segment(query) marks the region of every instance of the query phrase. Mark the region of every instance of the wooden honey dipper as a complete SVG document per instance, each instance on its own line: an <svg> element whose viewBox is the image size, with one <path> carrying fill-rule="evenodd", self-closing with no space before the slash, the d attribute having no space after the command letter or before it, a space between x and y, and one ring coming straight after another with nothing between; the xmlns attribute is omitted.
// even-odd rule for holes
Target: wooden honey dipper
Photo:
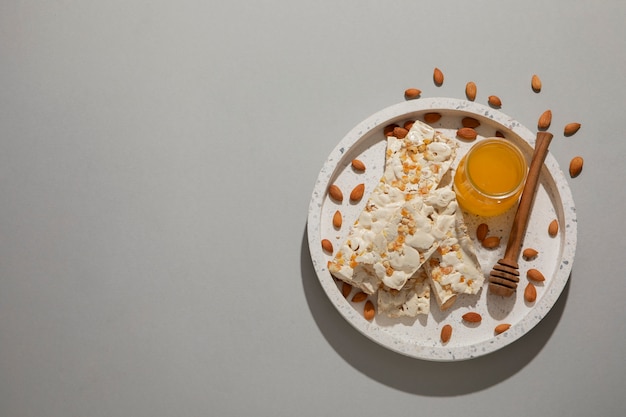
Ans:
<svg viewBox="0 0 626 417"><path fill-rule="evenodd" d="M517 261L519 257L533 202L538 186L541 169L548 153L548 148L553 136L550 132L538 132L533 155L524 187L510 233L505 252L504 257L495 264L489 276L489 289L491 293L507 297L515 293L519 279L519 267Z"/></svg>

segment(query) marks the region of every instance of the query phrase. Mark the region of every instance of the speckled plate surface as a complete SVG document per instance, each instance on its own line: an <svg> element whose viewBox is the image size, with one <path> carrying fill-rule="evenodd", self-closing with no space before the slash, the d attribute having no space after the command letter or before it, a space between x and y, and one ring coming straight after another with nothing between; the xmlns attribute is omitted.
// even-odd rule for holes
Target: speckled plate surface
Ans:
<svg viewBox="0 0 626 417"><path fill-rule="evenodd" d="M364 302L354 303L341 294L341 285L328 272L327 263L333 256L321 249L321 239L330 239L335 249L341 245L364 206L368 196L381 177L384 168L386 142L382 129L390 123L402 124L408 120L423 120L424 113L437 112L443 116L433 127L459 142L459 147L453 169L473 143L455 137L463 117L470 116L480 121L477 140L495 136L497 130L521 148L530 163L536 134L500 111L470 101L448 98L423 98L393 105L371 116L352 129L332 151L320 172L312 194L308 218L308 241L315 270L324 291L343 317L359 331L374 341L396 352L419 359L438 361L456 361L481 356L499 349L517 340L539 323L556 302L568 280L574 258L576 245L576 216L574 203L565 177L553 156L549 154L542 169L540 181L523 246L537 249L540 255L529 261L519 258L520 282L516 295L506 298L489 294L486 281L479 295L461 295L450 309L441 311L432 297L430 314L411 318L391 319L380 313L370 322L363 318ZM464 213L483 270L486 277L496 261L502 257L516 207L501 216L484 218ZM359 182L366 185L365 197L358 203L351 203L347 197L339 204L329 199L327 191L330 184L337 184L346 196ZM525 302L523 295L527 282L526 271L531 268L539 269L547 279L537 285L537 300L532 303ZM475 227L482 222L489 224L490 235L501 236L502 244L496 249L484 249L476 240ZM482 322L471 325L463 322L461 316L468 311L476 311L482 315ZM452 325L453 333L449 342L443 345L440 339L440 330L446 324ZM333 228L332 217L337 209L345 216L341 229ZM550 237L547 232L548 224L556 218L560 225L557 237ZM367 168L365 172L357 172L350 167L353 159L364 161ZM502 322L512 325L506 332L496 335L493 329ZM369 298L376 304L375 294Z"/></svg>

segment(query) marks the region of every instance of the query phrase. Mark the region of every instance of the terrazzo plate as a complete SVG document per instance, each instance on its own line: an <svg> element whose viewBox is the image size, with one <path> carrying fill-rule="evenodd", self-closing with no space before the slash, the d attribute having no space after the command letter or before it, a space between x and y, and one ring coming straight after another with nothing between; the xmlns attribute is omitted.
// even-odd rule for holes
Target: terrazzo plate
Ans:
<svg viewBox="0 0 626 417"><path fill-rule="evenodd" d="M506 298L488 293L487 280L478 295L461 295L450 309L441 311L432 296L430 313L413 318L393 319L378 313L371 322L363 317L364 302L355 303L341 294L341 283L332 277L326 266L332 255L321 248L321 239L329 239L336 250L342 244L363 208L369 195L381 177L384 169L386 141L383 132L384 127L393 123L401 125L408 120L423 120L425 113L438 112L443 117L431 126L459 142L459 147L453 167L474 143L456 138L456 130L461 127L462 118L468 116L480 121L477 140L495 136L497 131L520 148L530 163L536 135L517 121L493 108L465 100L446 98L423 98L400 103L379 111L356 126L339 142L322 167L313 190L308 217L308 242L313 263L318 279L331 302L352 326L370 339L391 350L413 358L436 361L459 361L481 356L498 350L522 337L541 321L553 306L567 283L575 255L577 229L575 207L567 181L555 158L549 153L541 172L540 181L523 246L538 249L539 255L531 260L519 259L520 281L516 295ZM484 218L463 213L486 278L495 262L502 258L516 207L497 217ZM346 196L359 183L365 183L365 196L356 204L345 198L341 204L328 197L328 185L337 184ZM537 300L532 303L525 302L523 295L527 282L526 271L531 268L539 269L547 279L542 283L537 283ZM477 224L488 223L491 236L500 236L502 244L496 249L484 249L475 238ZM461 316L468 311L480 312L483 320L477 324L464 323ZM443 344L440 339L441 328L446 324L452 325L453 333L448 343ZM338 209L343 215L343 226L337 230L332 223L332 216ZM556 218L560 225L557 237L549 237L547 227ZM355 171L351 166L352 159L359 159L367 165L364 172ZM503 322L512 325L506 332L496 335L494 328ZM376 294L370 297L376 306Z"/></svg>

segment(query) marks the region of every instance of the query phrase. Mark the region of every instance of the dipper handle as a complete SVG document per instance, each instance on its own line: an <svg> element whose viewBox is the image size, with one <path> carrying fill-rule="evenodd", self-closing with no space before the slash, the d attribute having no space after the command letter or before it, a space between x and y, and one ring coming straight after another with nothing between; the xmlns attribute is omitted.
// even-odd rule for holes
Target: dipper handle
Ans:
<svg viewBox="0 0 626 417"><path fill-rule="evenodd" d="M546 132L538 132L536 140L535 147L524 187L510 233L504 256L494 267L489 278L489 289L493 293L505 296L510 296L515 292L519 278L518 263L517 263L526 231L533 202L537 191L541 169L545 161L550 143L553 137L552 133Z"/></svg>

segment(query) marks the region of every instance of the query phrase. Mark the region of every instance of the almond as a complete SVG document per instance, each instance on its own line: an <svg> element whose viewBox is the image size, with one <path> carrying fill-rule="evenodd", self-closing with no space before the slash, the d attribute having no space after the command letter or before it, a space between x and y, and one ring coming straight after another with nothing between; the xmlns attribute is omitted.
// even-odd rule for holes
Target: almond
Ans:
<svg viewBox="0 0 626 417"><path fill-rule="evenodd" d="M373 320L375 315L375 309L374 305L371 300L368 300L365 304L363 312L364 318L369 321Z"/></svg>
<svg viewBox="0 0 626 417"><path fill-rule="evenodd" d="M357 171L364 171L366 170L366 166L365 165L361 160L355 159L351 161L352 168Z"/></svg>
<svg viewBox="0 0 626 417"><path fill-rule="evenodd" d="M576 156L570 161L569 170L569 171L571 178L574 178L578 176L582 171L583 167L583 163L584 161L582 157L578 156Z"/></svg>
<svg viewBox="0 0 626 417"><path fill-rule="evenodd" d="M551 123L552 118L552 114L551 110L545 110L541 115L538 120L538 124L537 125L539 130L547 130L549 127Z"/></svg>
<svg viewBox="0 0 626 417"><path fill-rule="evenodd" d="M501 99L498 96L492 95L488 97L488 102L491 106L500 108L502 105Z"/></svg>
<svg viewBox="0 0 626 417"><path fill-rule="evenodd" d="M571 136L573 135L580 129L581 125L580 123L568 123L564 128L564 135L567 136Z"/></svg>
<svg viewBox="0 0 626 417"><path fill-rule="evenodd" d="M534 74L531 79L531 88L532 88L534 92L540 92L542 87L542 83L538 75Z"/></svg>
<svg viewBox="0 0 626 417"><path fill-rule="evenodd" d="M345 282L343 282L341 291L344 298L347 298L350 294L352 290L352 286L349 284Z"/></svg>
<svg viewBox="0 0 626 417"><path fill-rule="evenodd" d="M352 298L352 302L358 303L363 301L367 299L367 295L365 292L361 291L358 291Z"/></svg>
<svg viewBox="0 0 626 417"><path fill-rule="evenodd" d="M330 240L326 239L322 239L321 244L323 250L332 254L333 250L333 246Z"/></svg>
<svg viewBox="0 0 626 417"><path fill-rule="evenodd" d="M336 185L334 184L330 185L330 186L328 191L331 198L336 201L341 202L343 201L343 195L341 189Z"/></svg>
<svg viewBox="0 0 626 417"><path fill-rule="evenodd" d="M500 334L508 330L511 326L511 325L507 323L503 323L498 325L497 325L494 330L495 334Z"/></svg>
<svg viewBox="0 0 626 417"><path fill-rule="evenodd" d="M470 117L464 117L461 122L463 127L476 128L479 126L480 126L480 121L477 120L477 119Z"/></svg>
<svg viewBox="0 0 626 417"><path fill-rule="evenodd" d="M498 247L500 243L501 238L496 236L490 236L482 240L482 245L484 248L491 249Z"/></svg>
<svg viewBox="0 0 626 417"><path fill-rule="evenodd" d="M410 100L415 99L419 97L421 93L421 90L414 88L408 88L410 89L406 89L404 94L405 98L405 99Z"/></svg>
<svg viewBox="0 0 626 417"><path fill-rule="evenodd" d="M476 232L477 239L482 242L487 236L489 229L488 225L486 223L482 223L478 225Z"/></svg>
<svg viewBox="0 0 626 417"><path fill-rule="evenodd" d="M468 322L471 323L477 323L481 322L482 318L480 314L475 312L467 312L469 313L465 313L462 317L463 320Z"/></svg>
<svg viewBox="0 0 626 417"><path fill-rule="evenodd" d="M351 191L350 196L350 200L354 202L356 202L360 201L364 194L365 186L362 182L361 184L359 184Z"/></svg>
<svg viewBox="0 0 626 417"><path fill-rule="evenodd" d="M407 120L403 125L404 129L406 129L408 132L411 129L415 122L414 120Z"/></svg>
<svg viewBox="0 0 626 417"><path fill-rule="evenodd" d="M544 276L539 270L535 269L529 269L526 274L528 279L538 282L542 282L546 280Z"/></svg>
<svg viewBox="0 0 626 417"><path fill-rule="evenodd" d="M452 333L452 326L449 324L447 324L442 327L440 336L442 343L446 343L450 340Z"/></svg>
<svg viewBox="0 0 626 417"><path fill-rule="evenodd" d="M405 138L408 134L408 130L402 127L395 127L393 131L393 136L399 139L401 139Z"/></svg>
<svg viewBox="0 0 626 417"><path fill-rule="evenodd" d="M557 219L555 219L551 221L548 228L548 232L551 237L555 237L557 234L559 229L559 225Z"/></svg>
<svg viewBox="0 0 626 417"><path fill-rule="evenodd" d="M442 116L440 113L435 112L432 112L424 114L424 121L427 123L434 123L438 121Z"/></svg>
<svg viewBox="0 0 626 417"><path fill-rule="evenodd" d="M531 303L535 301L537 297L537 294L535 286L531 283L528 283L528 284L525 289L524 294L524 298L527 302Z"/></svg>
<svg viewBox="0 0 626 417"><path fill-rule="evenodd" d="M538 254L538 251L532 248L527 248L523 250L522 254L525 259L531 259L535 258Z"/></svg>
<svg viewBox="0 0 626 417"><path fill-rule="evenodd" d="M342 222L342 215L340 211L338 210L334 213L332 222L334 227L338 229L341 228Z"/></svg>
<svg viewBox="0 0 626 417"><path fill-rule="evenodd" d="M477 88L475 83L471 81L466 84L465 92L468 99L468 100L473 101L475 100L477 92Z"/></svg>
<svg viewBox="0 0 626 417"><path fill-rule="evenodd" d="M442 72L439 68L434 68L433 76L433 80L434 82L437 86L441 86L443 84L444 80L444 76Z"/></svg>
<svg viewBox="0 0 626 417"><path fill-rule="evenodd" d="M495 136L500 138L504 138L505 137L504 133L498 130L495 132Z"/></svg>
<svg viewBox="0 0 626 417"><path fill-rule="evenodd" d="M457 136L462 139L467 140L475 140L477 136L477 132L472 128L468 127L464 127L457 130Z"/></svg>
<svg viewBox="0 0 626 417"><path fill-rule="evenodd" d="M393 135L393 132L396 127L400 127L396 124L392 124L385 126L383 132L386 137L389 136Z"/></svg>

